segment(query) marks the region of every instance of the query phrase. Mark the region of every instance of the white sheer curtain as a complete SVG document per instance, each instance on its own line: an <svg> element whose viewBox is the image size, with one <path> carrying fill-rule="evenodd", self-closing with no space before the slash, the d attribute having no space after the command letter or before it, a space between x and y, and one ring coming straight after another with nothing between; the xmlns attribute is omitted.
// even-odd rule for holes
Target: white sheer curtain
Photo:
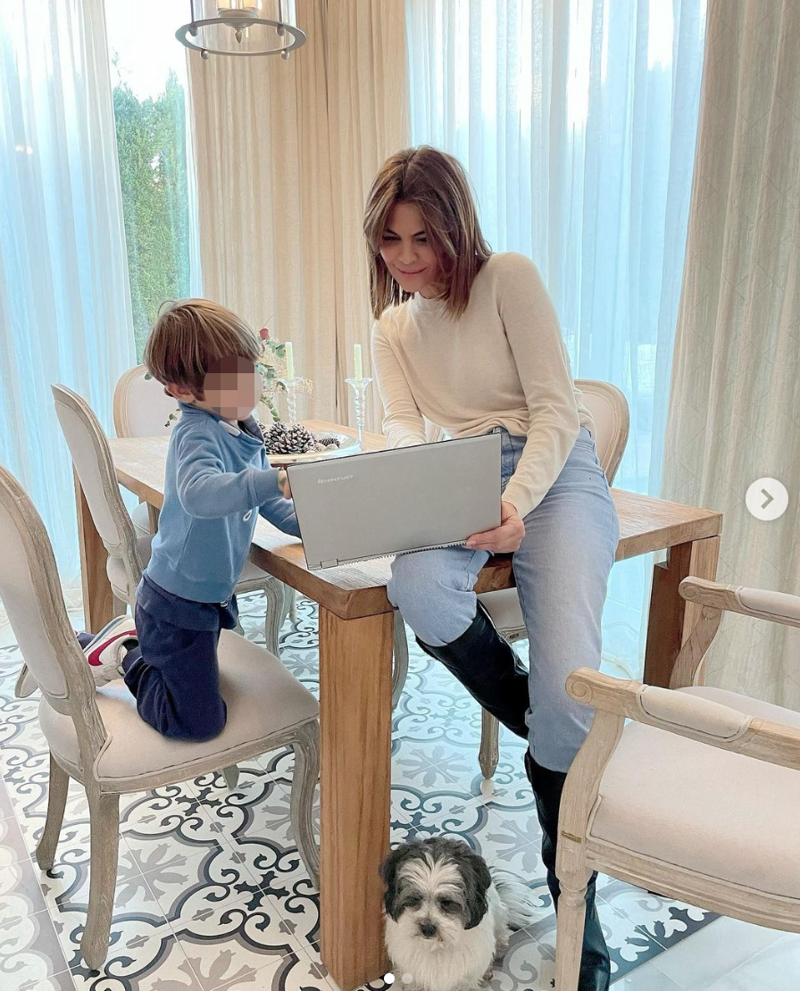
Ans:
<svg viewBox="0 0 800 991"><path fill-rule="evenodd" d="M693 167L704 38L706 0L406 0L413 142L437 145L458 156L469 171L476 190L485 234L495 251L522 251L538 264L559 313L575 377L605 379L622 387L631 406L631 437L615 483L618 487L658 494L663 453L663 436ZM653 559L642 558L618 564L613 570L604 622L605 651L634 675L640 672Z"/></svg>
<svg viewBox="0 0 800 991"><path fill-rule="evenodd" d="M354 422L351 393L343 380L353 373L353 345L358 342L368 357L373 320L369 300L367 260L362 228L364 206L373 179L386 158L409 144L409 120L407 62L404 46L406 32L404 0L329 0L326 25L327 75L334 230L336 255L337 418L342 422ZM377 390L373 384L367 407L367 429L380 431L382 417ZM372 375L367 356L364 374Z"/></svg>
<svg viewBox="0 0 800 991"><path fill-rule="evenodd" d="M110 428L111 383L135 361L111 90L102 0L28 0L0 5L0 411L0 461L16 475L36 503L53 542L63 581L68 585L77 579L79 568L71 463L53 412L50 384L61 381L83 394Z"/></svg>

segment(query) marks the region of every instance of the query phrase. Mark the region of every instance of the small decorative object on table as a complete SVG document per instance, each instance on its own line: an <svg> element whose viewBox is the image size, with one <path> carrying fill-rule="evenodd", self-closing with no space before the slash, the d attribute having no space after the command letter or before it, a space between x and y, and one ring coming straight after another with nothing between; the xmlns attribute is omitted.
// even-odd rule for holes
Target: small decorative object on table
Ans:
<svg viewBox="0 0 800 991"><path fill-rule="evenodd" d="M311 394L312 384L309 379L295 376L293 347L291 342L280 343L269 336L269 331L265 328L260 332L264 343L261 358L257 364L265 384L258 412L258 417L264 434L266 451L273 467L281 467L299 460L310 460L335 454L344 449L355 445L355 440L341 434L315 435L297 421L297 398L300 393ZM277 407L277 394L279 390L285 392L287 409L286 422L282 422Z"/></svg>
<svg viewBox="0 0 800 991"><path fill-rule="evenodd" d="M289 426L281 422L276 422L265 434L265 443L268 454L276 455L322 453L334 449L338 449L341 445L341 441L338 437L330 436L318 437L299 423Z"/></svg>
<svg viewBox="0 0 800 991"><path fill-rule="evenodd" d="M355 406L356 423L358 431L358 444L359 450L363 450L363 435L366 418L366 395L367 389L373 378L363 376L361 344L354 344L354 376L345 380L348 385L353 389Z"/></svg>
<svg viewBox="0 0 800 991"><path fill-rule="evenodd" d="M295 427L297 424L297 400L298 384L299 380L295 377L293 355L293 347L291 342L285 343L285 356L286 372L285 377L278 379L284 390L286 395L287 409L287 417L290 427Z"/></svg>
<svg viewBox="0 0 800 991"><path fill-rule="evenodd" d="M256 364L264 382L258 410L258 417L266 434L268 428L264 425L270 419L274 422L280 422L281 418L277 406L277 395L280 390L287 394L288 417L292 426L296 421L296 409L297 397L300 393L309 394L313 391L310 379L295 377L292 342L281 343L270 336L269 330L265 327L259 332L262 339L262 352ZM291 390L287 389L287 384L291 379L292 385Z"/></svg>

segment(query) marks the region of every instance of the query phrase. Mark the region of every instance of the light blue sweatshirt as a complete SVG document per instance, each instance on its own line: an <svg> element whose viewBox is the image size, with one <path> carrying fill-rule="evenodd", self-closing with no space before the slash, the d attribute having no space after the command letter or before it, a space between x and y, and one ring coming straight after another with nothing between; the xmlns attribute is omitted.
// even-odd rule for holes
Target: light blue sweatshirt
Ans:
<svg viewBox="0 0 800 991"><path fill-rule="evenodd" d="M227 602L245 564L259 513L285 533L300 536L292 501L284 499L278 484L278 470L270 468L260 429L253 416L235 427L211 412L180 402L181 417L172 432L167 457L164 501L157 533L152 542L152 556L145 570L149 578L163 589L192 602Z"/></svg>

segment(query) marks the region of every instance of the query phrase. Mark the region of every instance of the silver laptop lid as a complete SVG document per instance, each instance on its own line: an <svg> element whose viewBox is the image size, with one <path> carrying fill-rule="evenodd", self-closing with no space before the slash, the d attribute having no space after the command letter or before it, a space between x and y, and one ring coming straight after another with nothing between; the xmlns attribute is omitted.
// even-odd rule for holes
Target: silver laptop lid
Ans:
<svg viewBox="0 0 800 991"><path fill-rule="evenodd" d="M501 473L501 434L492 434L292 465L287 469L308 567L313 570L405 552L462 543L472 534L500 525Z"/></svg>

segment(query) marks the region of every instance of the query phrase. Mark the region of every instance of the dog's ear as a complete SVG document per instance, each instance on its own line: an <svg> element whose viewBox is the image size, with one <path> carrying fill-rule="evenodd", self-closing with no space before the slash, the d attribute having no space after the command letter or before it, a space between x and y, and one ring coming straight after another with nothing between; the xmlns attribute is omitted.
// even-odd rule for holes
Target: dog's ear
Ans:
<svg viewBox="0 0 800 991"><path fill-rule="evenodd" d="M484 917L488 909L487 892L492 882L492 878L484 859L464 844L458 856L458 865L464 879L466 899L466 918L464 928L468 930L476 927Z"/></svg>
<svg viewBox="0 0 800 991"><path fill-rule="evenodd" d="M413 857L419 855L420 843L416 842L404 844L394 849L381 865L379 872L386 885L386 890L384 896L384 904L386 913L396 922L399 915L397 904L399 899L399 890L397 884L397 871L404 862Z"/></svg>

